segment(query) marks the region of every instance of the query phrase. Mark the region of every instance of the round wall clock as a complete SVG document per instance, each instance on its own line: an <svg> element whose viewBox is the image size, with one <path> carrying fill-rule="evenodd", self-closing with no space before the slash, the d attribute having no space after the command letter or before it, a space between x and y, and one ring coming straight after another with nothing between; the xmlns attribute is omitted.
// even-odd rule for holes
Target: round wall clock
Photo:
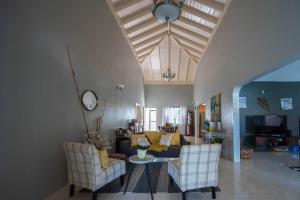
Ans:
<svg viewBox="0 0 300 200"><path fill-rule="evenodd" d="M90 90L85 90L87 91L84 91L81 97L82 104L87 111L91 111L95 109L96 108L98 104L97 105L98 98L95 92Z"/></svg>

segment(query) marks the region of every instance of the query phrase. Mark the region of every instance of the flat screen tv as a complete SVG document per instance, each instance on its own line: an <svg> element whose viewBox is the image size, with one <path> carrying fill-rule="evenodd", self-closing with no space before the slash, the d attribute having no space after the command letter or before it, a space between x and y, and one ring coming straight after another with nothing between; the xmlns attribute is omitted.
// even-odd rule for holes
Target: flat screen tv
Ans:
<svg viewBox="0 0 300 200"><path fill-rule="evenodd" d="M255 116L246 116L246 133L263 134L285 134L287 130L287 117L282 115L259 115Z"/></svg>

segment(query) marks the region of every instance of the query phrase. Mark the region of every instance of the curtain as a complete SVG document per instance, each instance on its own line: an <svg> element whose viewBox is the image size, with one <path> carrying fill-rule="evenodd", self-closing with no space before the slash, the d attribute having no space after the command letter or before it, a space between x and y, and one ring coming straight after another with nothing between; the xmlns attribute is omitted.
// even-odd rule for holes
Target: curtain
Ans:
<svg viewBox="0 0 300 200"><path fill-rule="evenodd" d="M174 126L178 126L178 128L181 134L185 134L186 130L186 127L187 107L181 106L166 106L168 107L163 107L162 118L162 125L165 125L166 123L170 123L174 125Z"/></svg>

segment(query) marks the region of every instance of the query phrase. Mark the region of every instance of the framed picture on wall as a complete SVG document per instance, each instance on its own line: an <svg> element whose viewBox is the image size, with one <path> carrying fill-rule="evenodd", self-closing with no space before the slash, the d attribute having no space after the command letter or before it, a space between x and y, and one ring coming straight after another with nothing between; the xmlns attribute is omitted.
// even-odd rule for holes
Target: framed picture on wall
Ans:
<svg viewBox="0 0 300 200"><path fill-rule="evenodd" d="M247 108L247 98L245 97L239 97L239 108Z"/></svg>
<svg viewBox="0 0 300 200"><path fill-rule="evenodd" d="M292 98L281 98L280 101L281 110L292 110L293 108Z"/></svg>

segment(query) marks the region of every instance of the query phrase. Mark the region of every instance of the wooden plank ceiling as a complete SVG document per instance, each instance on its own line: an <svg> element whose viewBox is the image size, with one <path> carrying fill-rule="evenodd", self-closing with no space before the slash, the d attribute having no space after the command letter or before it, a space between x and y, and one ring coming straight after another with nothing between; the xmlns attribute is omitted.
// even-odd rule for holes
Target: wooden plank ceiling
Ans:
<svg viewBox="0 0 300 200"><path fill-rule="evenodd" d="M216 29L220 22L228 6L230 0L185 0L180 19L169 24L160 22L152 15L153 4L153 0L107 0L108 3L129 44L141 67L143 72L145 84L193 84L197 67L214 34ZM167 70L169 64L171 69L176 75L175 79L168 81L163 80L161 74Z"/></svg>

